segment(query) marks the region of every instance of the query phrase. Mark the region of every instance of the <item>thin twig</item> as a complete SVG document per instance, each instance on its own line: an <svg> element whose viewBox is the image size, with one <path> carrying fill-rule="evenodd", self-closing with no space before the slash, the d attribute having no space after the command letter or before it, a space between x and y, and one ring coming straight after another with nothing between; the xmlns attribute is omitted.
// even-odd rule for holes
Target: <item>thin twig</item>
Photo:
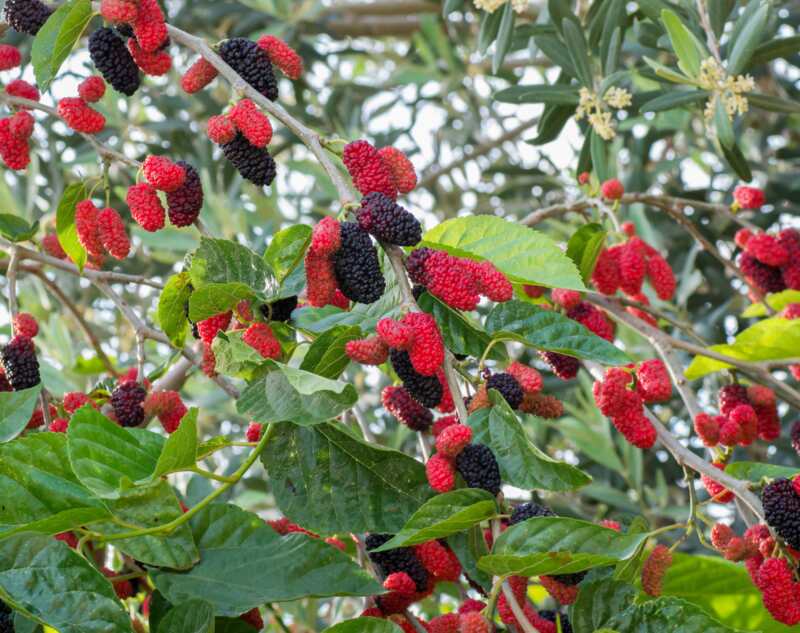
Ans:
<svg viewBox="0 0 800 633"><path fill-rule="evenodd" d="M11 319L12 336L16 335L15 332L14 320L18 313L17 288L17 272L20 256L18 247L12 245L11 250L11 254L6 275L8 282L8 308Z"/></svg>

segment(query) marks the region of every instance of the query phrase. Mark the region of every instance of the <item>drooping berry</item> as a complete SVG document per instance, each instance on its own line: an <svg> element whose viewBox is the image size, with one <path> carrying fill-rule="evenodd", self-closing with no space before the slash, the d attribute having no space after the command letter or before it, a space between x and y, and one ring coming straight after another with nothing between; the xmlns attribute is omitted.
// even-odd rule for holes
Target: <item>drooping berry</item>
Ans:
<svg viewBox="0 0 800 633"><path fill-rule="evenodd" d="M548 576L540 576L540 581L542 585L553 598L560 604L567 605L574 603L577 598L579 590L577 583L569 583L562 581L569 575L553 576ZM573 576L580 576L581 581L585 573L581 574L576 574Z"/></svg>
<svg viewBox="0 0 800 633"><path fill-rule="evenodd" d="M734 496L732 492L707 475L702 475L701 480L709 495L718 503L727 503L733 500ZM718 462L713 462L712 465L717 469L723 471L725 470L725 464Z"/></svg>
<svg viewBox="0 0 800 633"><path fill-rule="evenodd" d="M745 246L745 251L763 264L774 267L781 267L785 265L789 262L789 252L783 247L775 236L760 232L752 235Z"/></svg>
<svg viewBox="0 0 800 633"><path fill-rule="evenodd" d="M611 249L604 249L600 254L595 265L592 275L592 282L600 293L607 295L611 295L615 294L621 283L621 276L619 262L619 249L615 247Z"/></svg>
<svg viewBox="0 0 800 633"><path fill-rule="evenodd" d="M345 352L350 359L356 362L367 365L380 365L387 361L389 352L389 348L380 337L376 336L368 338L350 341L345 344Z"/></svg>
<svg viewBox="0 0 800 633"><path fill-rule="evenodd" d="M327 216L322 219L313 227L311 241L308 251L316 255L326 256L335 254L341 247L341 225L336 219L330 216Z"/></svg>
<svg viewBox="0 0 800 633"><path fill-rule="evenodd" d="M452 458L456 457L466 445L470 444L472 437L472 429L468 426L461 424L454 424L445 428L437 435L436 442L436 446L437 452L447 457Z"/></svg>
<svg viewBox="0 0 800 633"><path fill-rule="evenodd" d="M416 187L417 181L417 177L413 165L406 155L401 151L393 147L385 147L378 150L378 154L388 167L394 179L394 183L399 192L405 194L410 192Z"/></svg>
<svg viewBox="0 0 800 633"><path fill-rule="evenodd" d="M78 91L80 98L81 98L88 103L98 102L104 95L106 86L104 80L98 76L94 75L85 79L79 84Z"/></svg>
<svg viewBox="0 0 800 633"><path fill-rule="evenodd" d="M388 386L382 390L382 403L385 409L399 421L415 431L427 431L433 423L433 414L413 398L404 387Z"/></svg>
<svg viewBox="0 0 800 633"><path fill-rule="evenodd" d="M655 428L652 423L645 415L639 403L638 407L633 405L616 415L611 417L612 422L616 428L625 438L629 442L635 446L642 449L649 449L654 445L657 435ZM633 397L638 395L628 391ZM640 404L641 400L637 398Z"/></svg>
<svg viewBox="0 0 800 633"><path fill-rule="evenodd" d="M66 253L60 243L56 234L50 233L43 237L41 242L42 250L47 254L58 259L66 259L67 257Z"/></svg>
<svg viewBox="0 0 800 633"><path fill-rule="evenodd" d="M102 27L93 32L89 38L89 50L92 61L105 80L117 91L129 96L133 95L140 86L140 72L124 41L110 27Z"/></svg>
<svg viewBox="0 0 800 633"><path fill-rule="evenodd" d="M149 393L143 405L146 416L157 416L165 431L170 434L176 431L188 410L177 391L166 390Z"/></svg>
<svg viewBox="0 0 800 633"><path fill-rule="evenodd" d="M499 302L505 302L510 300L513 296L513 287L504 274L495 267L491 262L487 261L477 262L473 261L469 261L465 263L472 274L478 292L492 301Z"/></svg>
<svg viewBox="0 0 800 633"><path fill-rule="evenodd" d="M144 175L152 187L161 191L168 192L174 191L184 184L186 177L186 171L182 166L163 156L148 155L145 159L142 167Z"/></svg>
<svg viewBox="0 0 800 633"><path fill-rule="evenodd" d="M408 349L409 357L416 372L424 376L431 376L436 374L444 360L444 342L435 319L431 314L419 312L409 312L402 318L402 324L408 327L413 334Z"/></svg>
<svg viewBox="0 0 800 633"><path fill-rule="evenodd" d="M517 361L515 361L507 367L506 372L515 378L519 384L526 393L537 393L542 389L543 381L541 374L534 368Z"/></svg>
<svg viewBox="0 0 800 633"><path fill-rule="evenodd" d="M580 362L577 358L554 352L544 351L540 351L540 355L543 361L549 365L555 375L563 380L568 380L574 378L577 374L580 368Z"/></svg>
<svg viewBox="0 0 800 633"><path fill-rule="evenodd" d="M306 294L309 304L314 307L323 307L333 303L338 288L334 270L334 264L331 256L315 254L310 248L304 258L306 277Z"/></svg>
<svg viewBox="0 0 800 633"><path fill-rule="evenodd" d="M134 381L129 381L118 385L111 394L111 403L116 420L124 427L132 427L139 426L145 420L145 414L143 406L147 393L143 386Z"/></svg>
<svg viewBox="0 0 800 633"><path fill-rule="evenodd" d="M542 296L547 289L545 287L534 285L524 284L523 289L524 293L529 297L534 298L538 298Z"/></svg>
<svg viewBox="0 0 800 633"><path fill-rule="evenodd" d="M64 408L70 415L85 405L90 403L89 397L85 394L81 392L69 392L64 395L62 403Z"/></svg>
<svg viewBox="0 0 800 633"><path fill-rule="evenodd" d="M303 62L301 56L285 42L279 38L269 35L264 35L257 41L257 45L266 53L273 65L280 69L289 78L295 80L299 79L303 72Z"/></svg>
<svg viewBox="0 0 800 633"><path fill-rule="evenodd" d="M278 359L281 355L281 347L279 342L269 325L258 322L250 325L243 335L243 341L258 352L263 358Z"/></svg>
<svg viewBox="0 0 800 633"><path fill-rule="evenodd" d="M416 556L413 549L409 547L402 547L379 552L371 551L383 545L391 539L392 535L386 534L368 534L365 540L365 544L369 558L377 568L382 578L387 578L391 573L404 572L413 580L418 591L424 591L428 583L428 574L422 564Z"/></svg>
<svg viewBox="0 0 800 633"><path fill-rule="evenodd" d="M782 558L769 558L762 563L755 574L755 580L758 587L761 591L765 608L769 611L773 618L786 625L793 626L800 623L800 602L797 598L798 594L798 585L794 580L794 575L786 560Z"/></svg>
<svg viewBox="0 0 800 633"><path fill-rule="evenodd" d="M199 216L203 203L204 198L202 184L197 170L187 162L178 160L175 164L185 171L185 179L182 185L173 191L167 193L166 197L170 222L177 227L183 227L188 226L195 222Z"/></svg>
<svg viewBox="0 0 800 633"><path fill-rule="evenodd" d="M273 130L270 122L267 116L262 112L258 108L250 99L241 99L229 112L228 117L251 144L259 148L264 148L270 143L273 134Z"/></svg>
<svg viewBox="0 0 800 633"><path fill-rule="evenodd" d="M15 31L35 36L53 12L53 9L39 0L6 0L4 13L5 19Z"/></svg>
<svg viewBox="0 0 800 633"><path fill-rule="evenodd" d="M19 312L13 319L12 324L15 335L20 335L32 339L38 334L39 330L38 322L36 320L34 316L29 313Z"/></svg>
<svg viewBox="0 0 800 633"><path fill-rule="evenodd" d="M641 574L642 587L647 594L651 596L659 596L662 592L663 579L667 570L672 563L673 558L669 548L662 544L658 544L652 551L644 563Z"/></svg>
<svg viewBox="0 0 800 633"><path fill-rule="evenodd" d="M198 322L197 325L198 333L202 341L210 346L219 331L223 332L227 329L233 314L229 311L227 312L218 314Z"/></svg>
<svg viewBox="0 0 800 633"><path fill-rule="evenodd" d="M146 51L141 48L136 38L130 38L127 43L128 49L137 65L146 75L153 76L162 76L169 72L172 66L172 56L165 50Z"/></svg>
<svg viewBox="0 0 800 633"><path fill-rule="evenodd" d="M571 308L567 312L567 316L571 319L581 324L594 334L608 341L614 341L614 324L606 317L604 313L593 305L587 302L580 302L579 304Z"/></svg>
<svg viewBox="0 0 800 633"><path fill-rule="evenodd" d="M10 70L20 65L21 61L21 54L18 48L8 44L0 44L0 71Z"/></svg>
<svg viewBox="0 0 800 633"><path fill-rule="evenodd" d="M674 295L677 285L677 283L673 272L667 261L659 254L655 254L647 259L647 276L653 289L661 300L667 301L671 300Z"/></svg>
<svg viewBox="0 0 800 633"><path fill-rule="evenodd" d="M716 523L713 527L710 534L711 542L716 549L722 551L728 544L735 535L732 529L728 525L721 523Z"/></svg>
<svg viewBox="0 0 800 633"><path fill-rule="evenodd" d="M519 408L523 398L524 392L521 386L514 376L509 373L497 373L491 375L486 382L487 389L495 389L502 395L511 408L515 409Z"/></svg>
<svg viewBox="0 0 800 633"><path fill-rule="evenodd" d="M651 359L640 363L636 370L637 382L637 390L642 397L645 403L654 403L667 401L671 397L672 387L668 370L664 363L659 359Z"/></svg>
<svg viewBox="0 0 800 633"><path fill-rule="evenodd" d="M219 53L223 60L230 66L249 84L257 91L270 100L275 100L278 96L277 84L269 57L256 43L244 38L234 38L224 41L219 48Z"/></svg>
<svg viewBox="0 0 800 633"><path fill-rule="evenodd" d="M790 480L782 478L774 481L763 488L761 498L766 522L791 547L795 549L800 549L800 496L795 490Z"/></svg>
<svg viewBox="0 0 800 633"><path fill-rule="evenodd" d="M395 372L403 383L404 387L415 400L424 406L431 408L437 406L443 398L443 388L437 376L423 376L415 371L407 351L392 349L390 353L390 361Z"/></svg>
<svg viewBox="0 0 800 633"><path fill-rule="evenodd" d="M98 217L99 211L92 201L87 199L77 203L75 210L75 225L79 241L90 255L98 256L102 256L105 252L99 233Z"/></svg>
<svg viewBox="0 0 800 633"><path fill-rule="evenodd" d="M454 309L471 311L476 308L480 298L473 274L466 261L452 256L443 251L435 251L428 248L421 248L412 252L406 260L406 267L413 282L426 287L428 291Z"/></svg>
<svg viewBox="0 0 800 633"><path fill-rule="evenodd" d="M620 246L618 261L620 276L620 287L627 295L638 295L641 291L642 286L647 272L647 266L644 258L641 252L635 245L629 242Z"/></svg>
<svg viewBox="0 0 800 633"><path fill-rule="evenodd" d="M155 189L147 183L140 183L131 186L127 191L126 200L133 218L145 231L152 232L160 230L164 227L165 219L165 211Z"/></svg>
<svg viewBox="0 0 800 633"><path fill-rule="evenodd" d="M737 186L734 191L734 197L737 204L744 209L759 209L765 204L765 196L763 190L755 187L743 186Z"/></svg>
<svg viewBox="0 0 800 633"><path fill-rule="evenodd" d="M469 444L463 448L456 459L456 468L470 488L481 488L496 496L500 492L501 480L498 463L490 448L482 444Z"/></svg>
<svg viewBox="0 0 800 633"><path fill-rule="evenodd" d="M720 424L726 420L723 416L719 416L715 417L705 413L699 413L694 420L694 428L696 433L706 447L715 447L720 442Z"/></svg>
<svg viewBox="0 0 800 633"><path fill-rule="evenodd" d="M384 588L388 591L410 596L416 593L416 585L409 575L404 572L396 572L389 574L383 583Z"/></svg>
<svg viewBox="0 0 800 633"><path fill-rule="evenodd" d="M30 138L34 129L35 121L33 117L28 111L20 110L10 117L8 131L17 138L23 140Z"/></svg>
<svg viewBox="0 0 800 633"><path fill-rule="evenodd" d="M455 482L455 470L451 461L444 456L439 454L433 454L426 463L426 471L427 479L431 488L437 492L442 493L448 492L453 489Z"/></svg>
<svg viewBox="0 0 800 633"><path fill-rule="evenodd" d="M103 130L106 120L104 116L90 107L84 100L80 98L66 97L59 100L57 108L58 114L71 129L78 132L88 134L96 134Z"/></svg>
<svg viewBox="0 0 800 633"><path fill-rule="evenodd" d="M119 214L114 209L106 207L97 214L97 230L99 238L103 246L111 256L119 260L125 259L128 255L130 250L130 241L127 234L125 225Z"/></svg>
<svg viewBox="0 0 800 633"><path fill-rule="evenodd" d="M779 292L785 289L786 285L783 279L781 269L763 264L747 252L742 252L738 258L738 264L747 280L759 290L763 293L770 293Z"/></svg>
<svg viewBox="0 0 800 633"><path fill-rule="evenodd" d="M459 613L449 613L438 616L430 620L428 624L428 633L459 633Z"/></svg>
<svg viewBox="0 0 800 633"><path fill-rule="evenodd" d="M343 161L353 181L354 187L364 195L374 192L380 192L392 199L397 198L397 191L392 173L388 165L383 161L375 148L368 141L360 140L347 144L343 151Z"/></svg>
<svg viewBox="0 0 800 633"><path fill-rule="evenodd" d="M160 49L168 39L167 29L164 14L159 5L158 0L138 0L138 8L136 17L131 25L136 39L142 50L148 52L154 52Z"/></svg>
<svg viewBox="0 0 800 633"><path fill-rule="evenodd" d="M380 266L376 249L367 233L354 222L346 222L341 224L341 247L334 256L334 269L339 288L348 299L360 303L369 304L375 302L383 295L386 285Z"/></svg>
<svg viewBox="0 0 800 633"><path fill-rule="evenodd" d="M5 91L8 95L27 99L33 101L39 101L39 92L37 88L24 80L20 79L16 79L6 84Z"/></svg>
<svg viewBox="0 0 800 633"><path fill-rule="evenodd" d="M582 300L580 292L574 290L562 289L557 288L552 290L550 296L553 302L567 310L578 306Z"/></svg>
<svg viewBox="0 0 800 633"><path fill-rule="evenodd" d="M201 90L213 81L216 77L218 73L217 69L209 62L200 56L192 65L181 78L181 88L190 95Z"/></svg>
<svg viewBox="0 0 800 633"><path fill-rule="evenodd" d="M376 191L364 196L361 201L361 208L358 214L358 222L361 227L376 237L379 241L402 246L415 246L421 239L422 230L420 224L411 213L399 205L391 198L380 192Z"/></svg>
<svg viewBox="0 0 800 633"><path fill-rule="evenodd" d="M251 144L240 131L233 140L221 146L226 159L235 167L242 177L259 186L268 186L274 180L276 173L276 166L272 157L266 149L257 147Z"/></svg>
<svg viewBox="0 0 800 633"><path fill-rule="evenodd" d="M11 128L11 118L0 119L0 156L7 167L14 170L21 170L26 168L30 161L30 156L29 147L27 139L23 139L12 133Z"/></svg>
<svg viewBox="0 0 800 633"><path fill-rule="evenodd" d="M250 422L247 428L246 433L246 438L248 442L257 442L260 440L263 428L262 424L255 422Z"/></svg>
<svg viewBox="0 0 800 633"><path fill-rule="evenodd" d="M459 615L459 633L491 633L493 627L480 612L470 612Z"/></svg>

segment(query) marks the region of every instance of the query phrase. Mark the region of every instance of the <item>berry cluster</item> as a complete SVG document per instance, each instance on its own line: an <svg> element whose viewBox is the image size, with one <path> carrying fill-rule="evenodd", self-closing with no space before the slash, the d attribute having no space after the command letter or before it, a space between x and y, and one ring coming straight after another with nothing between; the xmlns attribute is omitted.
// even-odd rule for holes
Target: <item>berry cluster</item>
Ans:
<svg viewBox="0 0 800 633"><path fill-rule="evenodd" d="M513 287L503 274L487 261L479 262L453 256L443 251L438 251L423 247L412 252L406 260L406 267L411 280L454 309L471 311L476 308L482 295L495 302L505 302L513 297Z"/></svg>
<svg viewBox="0 0 800 633"><path fill-rule="evenodd" d="M606 371L604 380L595 382L593 389L595 402L602 413L610 418L617 430L633 445L643 449L652 448L656 438L656 431L652 423L645 415L644 404L667 401L671 395L671 382L665 366L660 360L652 359L637 365L635 373L619 368L611 368Z"/></svg>
<svg viewBox="0 0 800 633"><path fill-rule="evenodd" d="M748 387L738 384L723 386L718 393L718 405L720 414L715 416L705 413L697 415L694 422L695 431L706 447L713 447L720 444L729 448L737 445L748 446L758 438L770 443L779 437L781 428L775 395L771 389L760 385L752 385Z"/></svg>
<svg viewBox="0 0 800 633"><path fill-rule="evenodd" d="M393 200L397 198L398 193L408 193L416 187L417 180L415 171L410 161L401 151L391 147L386 147L379 150L364 139L347 144L343 151L343 162L349 173L357 190L365 196L374 192L378 192Z"/></svg>
<svg viewBox="0 0 800 633"><path fill-rule="evenodd" d="M426 464L426 471L429 483L433 489L440 493L452 490L455 486L457 473L461 475L467 487L484 489L494 495L499 494L502 483L498 465L495 457L490 448L482 444L471 444L472 434L471 428L456 422L437 429L436 442L436 453L432 455Z"/></svg>
<svg viewBox="0 0 800 633"><path fill-rule="evenodd" d="M764 294L775 293L788 289L793 290L800 290L800 230L789 228L780 231L775 235L759 232L752 232L748 229L740 229L735 236L735 242L742 250L738 257L738 265L749 283Z"/></svg>
<svg viewBox="0 0 800 633"><path fill-rule="evenodd" d="M629 237L626 242L604 249L599 256L592 275L592 280L597 290L606 295L613 295L620 289L632 299L647 304L648 302L642 291L643 284L647 279L659 299L667 301L673 297L676 287L676 282L673 272L665 258L654 248L634 233L633 225L627 222L624 228Z"/></svg>
<svg viewBox="0 0 800 633"><path fill-rule="evenodd" d="M314 229L311 243L305 256L308 302L315 307L335 304L337 288L348 300L368 304L377 301L385 291L385 280L381 271L377 251L368 233L355 222L346 222L340 223L333 218L327 216Z"/></svg>
<svg viewBox="0 0 800 633"><path fill-rule="evenodd" d="M161 9L157 0L101 0L101 14L107 21L129 26L133 36L131 40L150 62L156 58L155 54L168 44L168 36L164 13ZM149 73L153 74L164 74L162 73Z"/></svg>
<svg viewBox="0 0 800 633"><path fill-rule="evenodd" d="M246 330L242 338L243 342L253 348L264 358L277 359L281 357L281 345L270 326L265 323L257 322L251 324Z"/></svg>

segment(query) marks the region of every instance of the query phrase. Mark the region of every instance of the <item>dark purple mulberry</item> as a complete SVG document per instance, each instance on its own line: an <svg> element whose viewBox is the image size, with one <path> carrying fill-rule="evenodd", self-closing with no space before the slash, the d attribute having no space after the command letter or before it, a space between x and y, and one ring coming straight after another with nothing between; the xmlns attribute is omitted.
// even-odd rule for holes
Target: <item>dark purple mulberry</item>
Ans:
<svg viewBox="0 0 800 633"><path fill-rule="evenodd" d="M418 591L424 591L428 583L428 574L422 563L410 547L402 547L380 552L369 551L382 546L394 536L389 534L375 534L366 535L365 544L369 558L375 564L383 579L393 573L404 572L415 582Z"/></svg>
<svg viewBox="0 0 800 633"><path fill-rule="evenodd" d="M486 383L487 389L494 389L501 393L504 398L512 409L518 409L524 397L524 392L518 381L510 373L498 373L490 376Z"/></svg>
<svg viewBox="0 0 800 633"><path fill-rule="evenodd" d="M263 304L259 307L264 318L269 321L287 322L290 320L292 312L298 307L298 296L292 296L269 303Z"/></svg>
<svg viewBox="0 0 800 633"><path fill-rule="evenodd" d="M544 619L554 623L558 620L560 621L561 629L561 633L573 633L573 629L567 615L558 613L556 611L548 610L539 611L539 616Z"/></svg>
<svg viewBox="0 0 800 633"><path fill-rule="evenodd" d="M139 69L124 42L112 28L103 27L96 30L90 35L88 45L91 58L95 66L107 82L117 91L128 96L133 95L139 87L141 79Z"/></svg>
<svg viewBox="0 0 800 633"><path fill-rule="evenodd" d="M422 286L427 286L430 280L425 269L425 263L433 251L426 247L413 250L406 259L405 265L408 272L409 276L413 283Z"/></svg>
<svg viewBox="0 0 800 633"><path fill-rule="evenodd" d="M800 497L795 490L790 480L782 478L776 480L769 484L763 489L761 497L766 522L791 547L795 549L800 549Z"/></svg>
<svg viewBox="0 0 800 633"><path fill-rule="evenodd" d="M441 402L443 395L442 385L437 376L422 376L414 370L407 352L402 350L390 349L390 361L395 372L403 383L404 389L418 402L426 407L432 408L437 406Z"/></svg>
<svg viewBox="0 0 800 633"><path fill-rule="evenodd" d="M463 448L456 459L456 468L469 488L481 488L496 496L500 492L501 478L496 458L490 448L482 444L469 444Z"/></svg>
<svg viewBox="0 0 800 633"><path fill-rule="evenodd" d="M35 36L53 12L54 10L39 0L6 0L5 5L5 19L15 31Z"/></svg>
<svg viewBox="0 0 800 633"><path fill-rule="evenodd" d="M2 350L2 362L7 380L15 391L26 389L34 386L40 383L39 364L36 355L33 340L21 335L16 335Z"/></svg>
<svg viewBox="0 0 800 633"><path fill-rule="evenodd" d="M369 304L378 300L383 294L385 290L385 280L381 271L377 251L368 233L357 224L353 222L343 222L340 229L341 245L334 257L335 274L340 291L349 299L358 303Z"/></svg>
<svg viewBox="0 0 800 633"><path fill-rule="evenodd" d="M0 600L0 633L15 633L14 616L12 611L7 604Z"/></svg>
<svg viewBox="0 0 800 633"><path fill-rule="evenodd" d="M183 185L177 189L166 194L170 222L175 226L182 227L191 225L198 217L203 204L203 190L198 171L191 165L184 161L177 161L177 164L184 168L186 175Z"/></svg>
<svg viewBox="0 0 800 633"><path fill-rule="evenodd" d="M221 146L226 159L235 167L242 177L259 186L269 186L276 176L276 166L274 160L266 149L254 146L246 139L242 133L238 133L232 141Z"/></svg>
<svg viewBox="0 0 800 633"><path fill-rule="evenodd" d="M134 427L139 425L144 421L145 415L143 405L146 395L146 390L138 383L133 381L129 381L121 384L111 393L111 402L115 417L120 424L125 427Z"/></svg>
<svg viewBox="0 0 800 633"><path fill-rule="evenodd" d="M540 351L540 356L551 368L555 375L564 380L568 380L574 378L577 374L580 367L580 361L573 357L554 352L544 351Z"/></svg>
<svg viewBox="0 0 800 633"><path fill-rule="evenodd" d="M533 502L527 502L515 507L509 521L510 525L514 525L523 521L536 517L553 517L557 515L549 508L543 505Z"/></svg>
<svg viewBox="0 0 800 633"><path fill-rule="evenodd" d="M800 455L800 419L793 424L791 431L791 442L793 447L796 452Z"/></svg>
<svg viewBox="0 0 800 633"><path fill-rule="evenodd" d="M256 43L244 38L233 38L225 41L219 46L219 53L223 60L257 91L272 101L278 97L277 84L272 65L268 56Z"/></svg>
<svg viewBox="0 0 800 633"><path fill-rule="evenodd" d="M420 224L412 214L381 192L372 192L363 197L361 201L361 209L358 215L358 222L361 228L372 234L380 241L401 246L414 246L421 240L422 230Z"/></svg>
<svg viewBox="0 0 800 633"><path fill-rule="evenodd" d="M748 253L742 252L739 257L738 264L746 278L763 293L773 293L783 291L786 287L783 278L781 269L761 263L754 257Z"/></svg>

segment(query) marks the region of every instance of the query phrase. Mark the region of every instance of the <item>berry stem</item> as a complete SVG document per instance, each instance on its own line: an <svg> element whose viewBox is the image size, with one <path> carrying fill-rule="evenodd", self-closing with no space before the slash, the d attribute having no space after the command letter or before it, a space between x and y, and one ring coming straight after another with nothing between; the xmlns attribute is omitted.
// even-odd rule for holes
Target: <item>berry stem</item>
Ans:
<svg viewBox="0 0 800 633"><path fill-rule="evenodd" d="M219 475L213 472L198 467L194 467L188 471L208 479L225 483L236 483L236 480L231 476Z"/></svg>

